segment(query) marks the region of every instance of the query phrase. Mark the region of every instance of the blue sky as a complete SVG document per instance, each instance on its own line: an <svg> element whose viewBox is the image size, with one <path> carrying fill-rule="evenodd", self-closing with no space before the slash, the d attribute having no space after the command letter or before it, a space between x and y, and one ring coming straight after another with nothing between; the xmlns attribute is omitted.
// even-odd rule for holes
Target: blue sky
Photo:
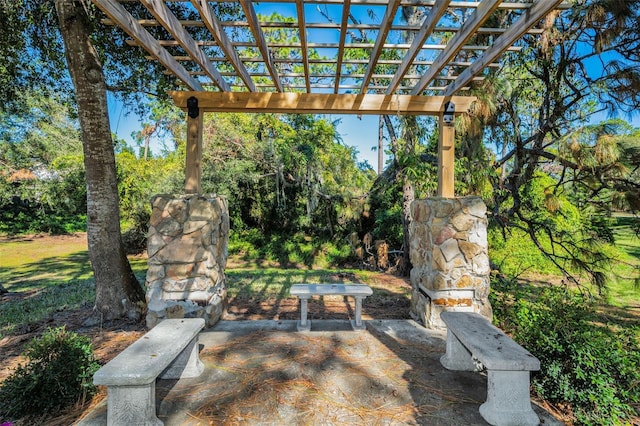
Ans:
<svg viewBox="0 0 640 426"><path fill-rule="evenodd" d="M345 144L354 147L358 150L358 161L368 161L373 168L377 169L377 153L371 149L377 146L378 126L378 116L370 116L366 115L361 118L351 115L331 115L326 118L333 120L340 119L338 130ZM123 109L121 104L111 100L109 104L109 108L112 130L121 138L133 145L132 133L140 130L139 118ZM285 16L296 17L295 4L287 4L257 3L256 12L261 15L269 15L275 12ZM384 13L384 7L375 7L371 5L352 7L351 12L363 22L379 21ZM327 22L325 17L316 10L318 6L311 4L305 5L308 22ZM328 5L325 11L335 23L340 21L341 6ZM338 42L339 32L334 30L314 30L322 32L322 40L329 42ZM602 64L595 60L587 64L590 73L594 72L597 74ZM619 117L628 120L636 127L640 127L640 113L630 118L625 116ZM594 117L594 122L598 122L607 118L606 114L602 113ZM152 147L152 151L157 154L161 148L156 140ZM373 16L368 16L369 9L373 10ZM328 56L335 53L325 52ZM313 37L310 33L308 37Z"/></svg>

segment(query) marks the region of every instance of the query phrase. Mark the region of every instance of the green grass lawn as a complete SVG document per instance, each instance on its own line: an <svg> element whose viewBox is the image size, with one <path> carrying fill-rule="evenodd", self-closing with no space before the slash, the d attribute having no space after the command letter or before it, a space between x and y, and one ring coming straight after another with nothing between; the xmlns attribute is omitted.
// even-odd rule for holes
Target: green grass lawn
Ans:
<svg viewBox="0 0 640 426"><path fill-rule="evenodd" d="M72 236L58 237L39 236L0 240L0 285L13 294L0 304L0 338L7 334L15 332L25 325L45 319L58 312L76 309L92 305L95 297L93 282L93 274L89 259L85 233ZM147 267L146 258L132 257L130 261L137 278L143 283Z"/></svg>
<svg viewBox="0 0 640 426"><path fill-rule="evenodd" d="M615 241L615 246L619 255L619 260L616 264L614 270L614 278L609 285L609 289L608 300L612 305L620 307L640 307L640 282L638 282L640 275L640 239L633 230L633 221L637 219L630 215L616 215L613 230Z"/></svg>
<svg viewBox="0 0 640 426"><path fill-rule="evenodd" d="M93 274L89 258L86 237L85 233L72 236L58 237L39 236L0 240L0 282L6 290L13 292L20 292L40 290L54 286L64 285L77 281L83 281L93 279ZM139 280L144 280L147 268L146 259L139 257L130 257L130 263Z"/></svg>
<svg viewBox="0 0 640 426"><path fill-rule="evenodd" d="M44 319L64 309L73 309L93 303L94 295L92 272L87 250L86 235L80 234L72 237L37 237L0 240L0 282L8 292L20 293L22 297L15 297L0 304L0 337L17 329L22 325ZM247 300L282 299L287 297L290 286L295 283L342 281L335 276L342 274L348 276L345 281L366 283L376 287L376 274L367 271L349 270L339 270L284 269L254 265L240 262L239 266L227 269L229 297ZM618 308L637 308L640 304L640 289L636 281L640 264L640 239L632 231L632 216L619 216L613 229L616 240L615 246L621 259L614 269L618 278L610 283L607 303ZM141 257L129 257L132 267L139 281L144 282L147 266L146 258ZM390 289L385 289L388 296L399 297L410 297L406 289Z"/></svg>
<svg viewBox="0 0 640 426"><path fill-rule="evenodd" d="M288 296L290 287L295 283L351 282L366 283L373 286L377 284L374 272L348 269L337 269L333 270L323 269L316 270L295 268L291 269L273 268L257 268L235 267L227 269L225 273L228 281L228 294L232 297L259 299L273 297L280 299Z"/></svg>
<svg viewBox="0 0 640 426"><path fill-rule="evenodd" d="M10 292L22 292L42 289L78 280L86 280L92 278L92 273L87 251L86 237L80 236L76 238L65 238L63 244L55 244L56 240L48 237L36 237L4 241L0 243L0 283Z"/></svg>

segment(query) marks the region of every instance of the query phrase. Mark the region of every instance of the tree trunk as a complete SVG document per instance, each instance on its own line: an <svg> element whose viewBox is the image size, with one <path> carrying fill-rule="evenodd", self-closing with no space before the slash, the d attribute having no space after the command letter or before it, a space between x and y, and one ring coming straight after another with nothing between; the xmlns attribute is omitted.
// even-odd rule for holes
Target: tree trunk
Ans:
<svg viewBox="0 0 640 426"><path fill-rule="evenodd" d="M107 105L105 77L97 54L91 43L87 16L85 10L89 5L80 0L55 0L56 8L65 49L68 66L75 89L83 146L87 188L87 215L88 249L94 275L96 293L95 310L105 321L126 316L132 319L139 319L145 306L145 295L130 266L121 240L119 206L114 148L110 129Z"/></svg>
<svg viewBox="0 0 640 426"><path fill-rule="evenodd" d="M409 228L411 220L411 211L410 207L415 198L415 191L413 183L406 170L404 168L401 173L403 185L402 190L403 195L402 210L403 238L403 268L404 266L403 274L408 275L412 266L410 260L410 247ZM416 153L416 146L418 143L418 122L416 116L408 116L403 118L403 135L404 147L403 145L404 155L408 158L415 157Z"/></svg>

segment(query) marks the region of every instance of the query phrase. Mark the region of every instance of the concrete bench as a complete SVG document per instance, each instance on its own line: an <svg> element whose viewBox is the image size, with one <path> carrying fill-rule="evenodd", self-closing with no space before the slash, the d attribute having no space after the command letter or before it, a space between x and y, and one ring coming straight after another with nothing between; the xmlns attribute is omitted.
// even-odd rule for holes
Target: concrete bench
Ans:
<svg viewBox="0 0 640 426"><path fill-rule="evenodd" d="M441 357L441 364L446 368L452 370L479 371L478 361L486 368L488 377L486 402L480 406L479 412L487 422L493 425L539 425L539 419L531 407L530 396L530 371L540 370L540 363L538 359L489 322L486 318L476 313L460 312L442 312L441 318L447 326L446 354Z"/></svg>
<svg viewBox="0 0 640 426"><path fill-rule="evenodd" d="M163 425L156 415L155 386L156 378L173 379L199 376L205 368L199 359L198 334L204 327L204 318L192 319L167 319L161 322L137 341L132 344L96 372L93 377L94 385L107 385L107 425Z"/></svg>
<svg viewBox="0 0 640 426"><path fill-rule="evenodd" d="M354 330L364 330L365 326L362 321L361 317L362 303L363 299L372 294L372 290L369 286L361 284L293 284L290 290L290 295L297 296L300 300L300 304L301 318L297 326L298 331L309 331L311 326L311 321L307 319L307 303L309 298L315 295L325 296L326 295L334 295L351 296L355 298L356 305L355 314L355 320L350 321Z"/></svg>

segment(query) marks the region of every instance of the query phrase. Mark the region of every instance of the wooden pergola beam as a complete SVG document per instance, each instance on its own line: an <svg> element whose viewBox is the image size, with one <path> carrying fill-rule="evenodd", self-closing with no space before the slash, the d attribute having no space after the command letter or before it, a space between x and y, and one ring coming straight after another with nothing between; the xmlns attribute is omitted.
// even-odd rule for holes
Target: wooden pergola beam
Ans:
<svg viewBox="0 0 640 426"><path fill-rule="evenodd" d="M341 46L336 42L307 42L308 49L337 49ZM491 46L477 45L465 45L459 50L470 51L487 51ZM277 48L301 48L300 44L292 42L281 42L279 43L271 43L271 46ZM382 49L408 49L411 45L404 43L386 43ZM421 49L428 50L439 50L443 51L447 49L447 44L424 44ZM372 47L367 43L345 43L343 47L353 49L367 49ZM157 40L160 45L173 47L181 44L175 40L169 40L164 39ZM235 47L255 47L253 43L248 41L239 41L231 43ZM216 41L196 41L197 46L201 46L218 47ZM290 58L283 59L281 58L275 58L271 61L275 63L280 62L293 62ZM519 46L510 46L506 51L517 52L523 49ZM127 44L134 46L138 44L134 41L127 41ZM337 60L333 58L327 63L332 63ZM343 59L343 63L352 62L355 60L347 61Z"/></svg>
<svg viewBox="0 0 640 426"><path fill-rule="evenodd" d="M475 10L470 18L465 21L460 30L449 42L444 50L439 54L434 63L426 72L410 93L413 95L419 95L430 82L435 79L440 72L455 56L460 51L467 40L475 35L476 31L489 16L500 6L501 0L483 0Z"/></svg>
<svg viewBox="0 0 640 426"><path fill-rule="evenodd" d="M254 8L252 2L248 0L240 0L241 4L250 27L255 39L257 45L263 58L264 63L268 70L275 86L278 92L282 92L283 90L282 84L280 78L276 69L266 40L260 26L260 23Z"/></svg>
<svg viewBox="0 0 640 426"><path fill-rule="evenodd" d="M137 21L124 7L114 0L93 0L96 5L111 19L151 55L158 59L159 62L187 85L192 90L204 90L198 81L192 77L189 73L180 63L176 61L168 51L141 25Z"/></svg>
<svg viewBox="0 0 640 426"><path fill-rule="evenodd" d="M380 28L374 45L370 54L369 61L365 71L365 75L361 87L361 93L365 93L373 75L387 37L400 4L400 0L390 0L380 24Z"/></svg>
<svg viewBox="0 0 640 426"><path fill-rule="evenodd" d="M296 9L298 17L298 23L303 67L305 78L306 92L309 93L311 92L311 87L309 79L310 72L309 65L309 60L306 29L307 27L304 10L304 5L303 0L296 0Z"/></svg>
<svg viewBox="0 0 640 426"><path fill-rule="evenodd" d="M207 57L191 36L180 23L177 18L166 5L163 0L140 0L142 4L146 7L163 26L179 43L185 50L207 74L218 87L224 91L230 90L229 86L223 78L207 59Z"/></svg>
<svg viewBox="0 0 640 426"><path fill-rule="evenodd" d="M383 24L358 24L350 23L347 27L348 30L379 30L383 28ZM264 28L286 29L291 28L297 24L289 22L262 22L261 25ZM306 28L313 29L339 29L341 25L334 23L305 23ZM422 25L404 24L395 24L392 28L397 31L419 31ZM507 29L499 28L479 27L476 34L503 34ZM181 24L186 27L202 27L206 25L203 22L198 20L192 20L180 19ZM222 27L236 27L240 28L249 26L245 21L226 21L221 23ZM156 19L137 19L138 23L144 26L162 26ZM437 32L449 32L454 33L459 31L459 27L447 26L438 26ZM538 35L542 33L543 29L530 29L525 33ZM112 20L105 18L100 21L105 25L117 25ZM303 1L304 0L296 0L296 4ZM400 0L390 0L390 3L396 1Z"/></svg>
<svg viewBox="0 0 640 426"><path fill-rule="evenodd" d="M334 86L334 93L338 93L342 71L342 63L344 52L347 30L347 26L349 17L349 13L351 1L349 0L345 0L343 5L341 22L340 29L339 45L338 50L337 56L335 77Z"/></svg>
<svg viewBox="0 0 640 426"><path fill-rule="evenodd" d="M400 84L403 77L408 71L418 53L423 47L425 41L432 33L438 22L448 7L451 0L436 0L436 2L432 7L429 14L424 21L418 33L415 37L401 64L397 70L390 83L386 93L390 94L394 92Z"/></svg>
<svg viewBox="0 0 640 426"><path fill-rule="evenodd" d="M527 10L523 13L521 17L500 36L488 50L487 50L459 75L457 79L447 87L444 93L447 96L451 95L459 90L470 82L475 76L496 59L517 40L525 34L531 27L537 23L552 10L556 8L561 4L563 0L538 0Z"/></svg>
<svg viewBox="0 0 640 426"><path fill-rule="evenodd" d="M384 114L417 115L428 115L439 116L444 110L444 105L448 100L456 104L456 114L466 113L476 98L463 96L454 96L450 97L436 96L386 95L378 94L324 94L257 92L239 92L173 91L168 93L173 99L175 105L183 109L187 109L187 100L192 97L197 98L200 111L205 112L275 113L341 114L376 115Z"/></svg>
<svg viewBox="0 0 640 426"><path fill-rule="evenodd" d="M249 73L236 52L230 39L229 39L220 22L207 0L192 0L191 2L201 15L203 23L211 33L228 60L234 68L242 80L245 84L249 91L256 91L255 85Z"/></svg>

